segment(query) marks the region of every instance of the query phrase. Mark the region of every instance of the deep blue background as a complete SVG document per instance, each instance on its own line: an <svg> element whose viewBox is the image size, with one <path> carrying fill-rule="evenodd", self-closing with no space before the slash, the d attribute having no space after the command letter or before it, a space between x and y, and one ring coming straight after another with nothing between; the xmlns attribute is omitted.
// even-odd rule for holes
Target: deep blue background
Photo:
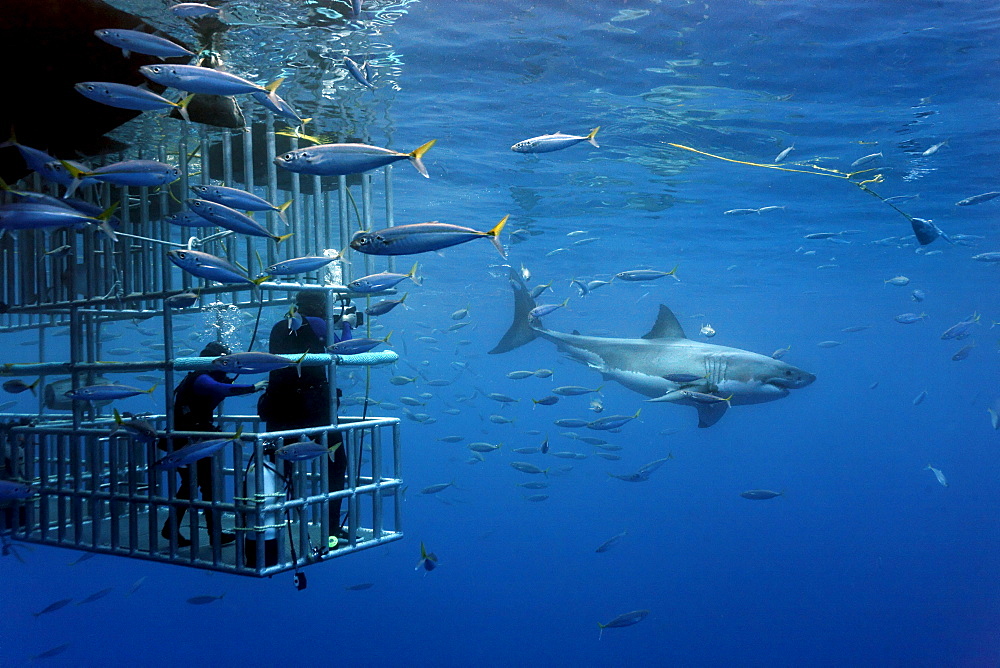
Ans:
<svg viewBox="0 0 1000 668"><path fill-rule="evenodd" d="M719 331L713 342L765 353L791 344L786 360L818 375L817 383L776 403L732 409L716 427L699 431L690 408L649 403L611 383L603 388L605 414L643 412L610 441L624 446L622 462L605 462L550 422L561 417L590 417L585 396L531 409L553 384L598 385L599 376L538 342L502 357L485 357L509 322L510 296L500 256L480 242L423 257L425 283L384 320L405 360L432 378L459 378L451 387L392 387L386 379L411 367L374 371L373 398L387 401L429 390L432 426L405 420L405 541L309 570L310 588L297 593L286 576L259 582L103 556L69 567L76 553L44 548L0 561L2 577L0 663L13 665L58 644L71 644L51 665L314 665L331 662L425 665L998 665L999 661L998 438L985 411L998 399L997 268L970 260L975 253L1000 250L995 221L1000 200L956 208L959 199L998 188L996 45L1000 10L965 2L806 2L417 3L379 7L386 20L345 30L252 25L232 29L233 62L270 81L284 62L297 62L285 94L317 115L317 130L336 131L338 110L354 109L370 142L407 151L434 137L427 182L405 165L396 170L397 223L438 220L487 229L510 213L509 231L528 229L534 236L510 247L509 262L556 288L549 302L572 296L570 306L545 320L550 328L637 337L647 330L661 301L675 310L691 337L708 321ZM972 247L936 242L919 254L905 219L845 181L726 163L672 149L667 141L753 162L768 162L789 144L796 147L789 157L843 170L861 155L883 151L881 195L920 194L901 208L955 233L985 236ZM347 45L384 64L384 86L372 94L325 74L326 112L308 108L319 74L304 52ZM568 280L643 267L675 267L681 282L615 283L578 299ZM510 144L547 132L583 133L599 124L600 150L585 145L539 157L513 154ZM550 479L549 500L531 504L510 461L574 468ZM555 449L587 453L585 461L513 455L509 449L539 444L547 433ZM81 599L109 585L116 591L98 602L36 618L30 614L63 597ZM669 453L675 457L643 484L628 484L611 478ZM652 612L639 626L597 634L597 623L643 607ZM976 311L984 316L966 342L940 341L940 332ZM440 568L425 576L414 572L421 540L440 557ZM503 441L503 449L470 466L466 442ZM483 397L458 403L476 388L522 398L509 409ZM444 334L452 312L467 305L475 326ZM760 487L786 491L771 502L747 502L738 493ZM802 239L808 233L859 230L843 244ZM554 368L554 379L507 380L507 371ZM728 208L785 206L758 216L724 216ZM904 311L927 312L928 320L906 327L892 320ZM457 487L430 497L419 489L454 479ZM600 241L573 248L573 230L586 230ZM606 554L593 549L624 529L628 535ZM226 594L209 606L190 606L187 597ZM949 358L970 340L978 344L965 362ZM925 465L943 469L951 485L942 488ZM512 426L488 422L494 412L517 418ZM906 288L882 281L902 273L913 280ZM358 581L376 583L367 592L342 589ZM909 300L914 287L927 291L923 305ZM467 437L460 445L435 440L453 433ZM139 577L148 578L134 595L123 593ZM456 373L452 361L468 361L469 372ZM850 325L871 325L861 333L842 333ZM948 140L932 157L920 152Z"/></svg>

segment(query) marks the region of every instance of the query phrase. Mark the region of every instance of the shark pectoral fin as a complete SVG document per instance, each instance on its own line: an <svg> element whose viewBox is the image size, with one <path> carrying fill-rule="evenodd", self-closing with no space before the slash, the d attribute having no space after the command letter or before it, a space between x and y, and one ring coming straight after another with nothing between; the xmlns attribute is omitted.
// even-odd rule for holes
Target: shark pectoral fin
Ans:
<svg viewBox="0 0 1000 668"><path fill-rule="evenodd" d="M514 296L514 315L512 324L502 338L488 354L498 354L511 351L535 339L538 335L532 324L529 313L536 305L523 281L518 273L512 269L510 273L510 281ZM535 318L535 323L541 329L541 321Z"/></svg>
<svg viewBox="0 0 1000 668"><path fill-rule="evenodd" d="M696 407L698 411L699 423L698 428L707 428L717 423L723 416L726 412L729 406L728 402L723 401L711 404L700 404Z"/></svg>

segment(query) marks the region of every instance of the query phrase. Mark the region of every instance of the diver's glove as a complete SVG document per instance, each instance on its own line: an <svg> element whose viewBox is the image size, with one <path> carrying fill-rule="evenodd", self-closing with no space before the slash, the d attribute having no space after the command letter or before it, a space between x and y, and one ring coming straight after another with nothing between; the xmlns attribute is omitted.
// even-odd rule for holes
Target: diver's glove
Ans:
<svg viewBox="0 0 1000 668"><path fill-rule="evenodd" d="M266 390L268 386L268 381L266 380L255 383L253 387L255 392Z"/></svg>

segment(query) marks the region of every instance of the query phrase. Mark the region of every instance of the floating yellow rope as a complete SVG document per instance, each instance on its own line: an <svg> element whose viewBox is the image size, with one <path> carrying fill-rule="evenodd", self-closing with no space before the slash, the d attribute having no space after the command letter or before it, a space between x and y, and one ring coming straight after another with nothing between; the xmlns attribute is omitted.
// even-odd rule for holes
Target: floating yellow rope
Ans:
<svg viewBox="0 0 1000 668"><path fill-rule="evenodd" d="M668 143L668 145L677 148L727 162L781 171L814 175L826 176L845 180L878 199L889 206L909 221L920 238L918 228L928 224L928 222L921 219L916 219L900 209L883 197L869 188L868 184L882 183L884 179L883 174L877 174L871 178L861 181L852 180L855 175L875 171L872 169L860 170L856 172L846 173L831 169L811 165L816 171L784 167L774 164L758 163L733 159L713 154L690 147L674 143Z"/></svg>

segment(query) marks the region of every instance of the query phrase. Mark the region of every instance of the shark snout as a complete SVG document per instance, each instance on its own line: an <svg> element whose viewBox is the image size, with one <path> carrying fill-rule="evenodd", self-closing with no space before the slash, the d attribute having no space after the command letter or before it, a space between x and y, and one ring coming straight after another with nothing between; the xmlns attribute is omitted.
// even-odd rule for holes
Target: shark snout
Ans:
<svg viewBox="0 0 1000 668"><path fill-rule="evenodd" d="M799 389L808 386L816 380L816 376L808 372L793 367L785 370L782 374L772 377L767 381L769 384L788 389Z"/></svg>

